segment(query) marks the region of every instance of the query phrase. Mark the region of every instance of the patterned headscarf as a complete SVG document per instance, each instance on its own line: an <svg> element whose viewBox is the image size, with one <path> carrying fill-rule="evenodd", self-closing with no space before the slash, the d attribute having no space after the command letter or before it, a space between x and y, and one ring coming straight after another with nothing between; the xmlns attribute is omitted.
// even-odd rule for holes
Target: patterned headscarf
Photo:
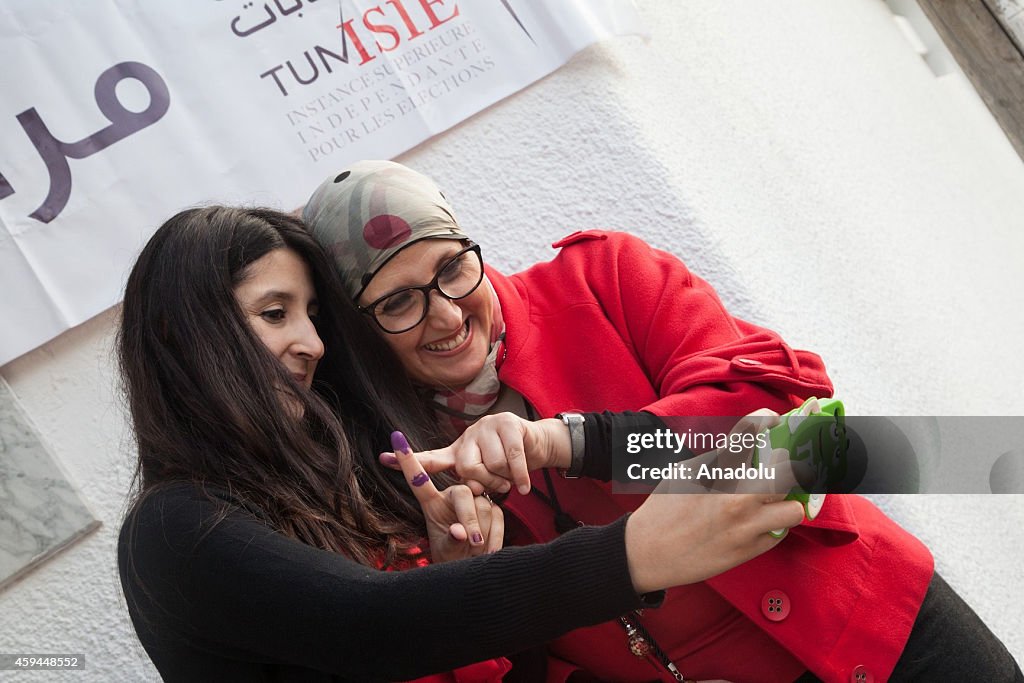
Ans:
<svg viewBox="0 0 1024 683"><path fill-rule="evenodd" d="M398 252L420 240L433 238L469 240L455 219L453 210L443 194L429 178L400 164L388 161L360 161L326 179L311 197L302 212L303 219L315 237L329 252L349 294L357 300L377 272ZM496 372L503 354L505 328L498 298L486 276L482 285L487 287L492 298L492 323L489 353L480 374L465 387L454 391L433 388L431 404L448 425L457 433L488 411L497 399L501 387Z"/></svg>
<svg viewBox="0 0 1024 683"><path fill-rule="evenodd" d="M310 198L303 210L302 217L317 239L330 253L350 295L356 300L376 272L399 251L417 241L428 238L469 239L456 222L453 210L441 192L430 179L400 164L388 161L360 161L324 181Z"/></svg>

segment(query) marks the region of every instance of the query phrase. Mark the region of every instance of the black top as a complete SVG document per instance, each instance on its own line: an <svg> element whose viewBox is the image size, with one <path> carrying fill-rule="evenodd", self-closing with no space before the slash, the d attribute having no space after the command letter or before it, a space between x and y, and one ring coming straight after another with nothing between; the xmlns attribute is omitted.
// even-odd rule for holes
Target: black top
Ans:
<svg viewBox="0 0 1024 683"><path fill-rule="evenodd" d="M581 476L607 482L616 477L622 477L621 481L630 481L621 472L615 473L613 468L614 460L613 452L617 435L624 437L628 432L643 432L666 428L666 423L659 417L646 411L623 411L617 412L605 411L600 413L594 412L584 414L584 462ZM644 464L656 467L694 456L688 449L684 449L684 453L676 454L665 453L645 456Z"/></svg>
<svg viewBox="0 0 1024 683"><path fill-rule="evenodd" d="M207 489L220 499L212 503L192 484L179 483L152 495L131 511L120 533L118 552L121 580L137 635L162 676L168 681L300 681L409 679L536 646L569 630L605 621L643 605L631 586L624 543L625 517L608 526L579 528L548 544L503 549L492 555L403 571L386 572L367 568L341 555L317 549L281 535L218 489ZM214 524L222 500L229 505L227 517Z"/></svg>

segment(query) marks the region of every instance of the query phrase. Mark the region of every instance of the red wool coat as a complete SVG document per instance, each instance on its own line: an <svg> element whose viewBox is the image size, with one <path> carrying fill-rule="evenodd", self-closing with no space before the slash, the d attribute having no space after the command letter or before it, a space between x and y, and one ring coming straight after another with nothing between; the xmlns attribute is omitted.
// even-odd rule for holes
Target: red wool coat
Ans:
<svg viewBox="0 0 1024 683"><path fill-rule="evenodd" d="M659 415L742 415L764 406L784 413L809 396L831 396L832 387L819 356L791 349L774 333L730 316L713 290L675 258L623 233L589 231L575 233L553 245L561 250L554 260L508 277L489 269L506 324L506 353L498 372L502 382L520 393L543 418L565 411L646 410ZM901 653L932 576L933 561L927 548L862 497L831 495L817 518L796 528L772 551L704 583L669 590L663 607L645 611L641 620L688 678L723 678L735 681L792 681L807 668L826 681L856 680L863 671L878 681L887 679ZM553 643L549 680L561 680L578 667L603 680L671 680L663 671L629 653L623 626L614 622L572 632ZM642 503L642 496L611 495L611 485L584 479L554 479L559 503L573 518L592 525L610 522ZM543 542L556 536L551 508L536 496L511 495L505 506L525 530L515 542ZM782 599L782 612L768 609L768 599ZM534 472L534 486L546 493L543 478Z"/></svg>

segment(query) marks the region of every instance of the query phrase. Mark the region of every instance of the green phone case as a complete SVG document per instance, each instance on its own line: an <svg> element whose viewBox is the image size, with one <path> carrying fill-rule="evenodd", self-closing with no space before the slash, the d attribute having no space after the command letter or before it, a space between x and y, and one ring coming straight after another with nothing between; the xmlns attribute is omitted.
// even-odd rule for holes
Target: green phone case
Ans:
<svg viewBox="0 0 1024 683"><path fill-rule="evenodd" d="M781 416L780 424L768 431L771 450L782 449L788 451L790 459L794 461L805 461L809 459L817 478L814 486L815 492L810 492L798 485L792 488L785 500L797 500L803 505L806 519L814 520L824 503L826 494L820 490L842 481L846 473L848 440L846 435L844 406L840 400L810 398L801 406ZM812 402L817 402L821 412L803 414ZM777 538L785 535L786 529L769 532ZM754 453L753 464L756 468L760 460L760 453Z"/></svg>

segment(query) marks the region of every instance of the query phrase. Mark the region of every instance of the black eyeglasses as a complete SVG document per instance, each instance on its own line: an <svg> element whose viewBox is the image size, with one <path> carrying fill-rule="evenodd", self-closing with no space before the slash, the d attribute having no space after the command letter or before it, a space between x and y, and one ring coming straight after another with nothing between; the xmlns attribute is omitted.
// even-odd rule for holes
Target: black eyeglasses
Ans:
<svg viewBox="0 0 1024 683"><path fill-rule="evenodd" d="M467 297L475 291L483 280L483 265L479 244L470 244L442 265L431 282L425 285L405 288L387 294L366 306L360 306L359 310L370 316L385 333L398 334L412 329L425 319L429 309L431 291L436 290L447 299L454 301Z"/></svg>

